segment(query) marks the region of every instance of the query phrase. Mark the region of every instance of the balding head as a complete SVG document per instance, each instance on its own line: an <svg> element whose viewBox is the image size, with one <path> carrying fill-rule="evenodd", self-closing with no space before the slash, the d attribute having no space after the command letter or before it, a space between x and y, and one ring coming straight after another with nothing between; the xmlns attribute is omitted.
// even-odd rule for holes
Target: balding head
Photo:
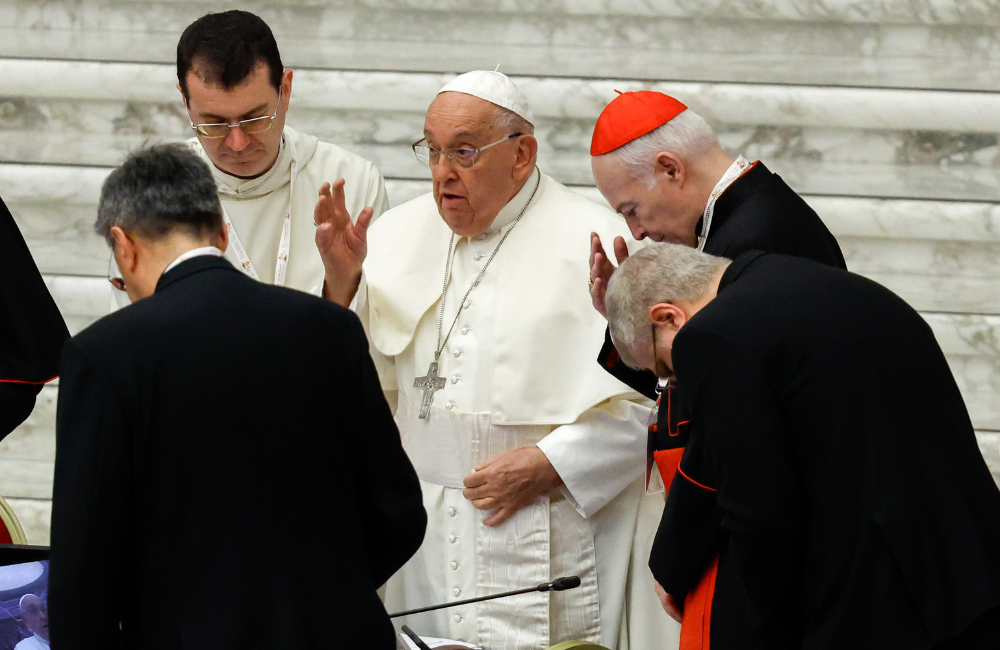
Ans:
<svg viewBox="0 0 1000 650"><path fill-rule="evenodd" d="M673 337L684 323L714 297L715 288L730 260L710 255L685 246L669 244L650 244L630 256L612 275L606 292L606 305L610 333L625 363L631 367L651 369L663 374L656 364L658 358L672 368L671 355ZM661 333L657 341L653 332L658 329Z"/></svg>
<svg viewBox="0 0 1000 650"><path fill-rule="evenodd" d="M424 129L425 143L432 149L430 165L432 173L434 196L441 215L452 231L461 236L475 236L489 229L499 212L518 192L534 170L537 148L532 126L514 113L483 99L460 92L441 92L432 102L426 114ZM475 154L471 166L463 166L461 155L453 155L451 160L440 152L452 149L480 150L488 145L494 145Z"/></svg>

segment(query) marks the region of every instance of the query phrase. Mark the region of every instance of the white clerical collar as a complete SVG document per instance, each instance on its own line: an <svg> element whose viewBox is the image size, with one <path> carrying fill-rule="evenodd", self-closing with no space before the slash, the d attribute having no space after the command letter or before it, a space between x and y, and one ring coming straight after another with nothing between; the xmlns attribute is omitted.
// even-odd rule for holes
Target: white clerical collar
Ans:
<svg viewBox="0 0 1000 650"><path fill-rule="evenodd" d="M739 154L713 189L708 200L701 220L702 226L701 232L697 238L697 251L703 251L707 241L712 222L716 202L728 188L746 172L752 165L748 160Z"/></svg>
<svg viewBox="0 0 1000 650"><path fill-rule="evenodd" d="M519 191L501 210L488 229L478 237L485 239L489 237L511 224L518 216L531 198L540 174L540 170L536 166L527 180Z"/></svg>
<svg viewBox="0 0 1000 650"><path fill-rule="evenodd" d="M224 254L222 250L214 246L207 246L190 250L182 254L170 263L162 273L165 274L183 262L196 257L203 256L211 256L222 257Z"/></svg>
<svg viewBox="0 0 1000 650"><path fill-rule="evenodd" d="M283 135L281 141L278 154L272 166L263 174L254 178L241 178L231 175L212 164L212 171L218 183L220 191L228 200L253 199L268 194L286 182L291 171L294 156L287 145L287 138Z"/></svg>

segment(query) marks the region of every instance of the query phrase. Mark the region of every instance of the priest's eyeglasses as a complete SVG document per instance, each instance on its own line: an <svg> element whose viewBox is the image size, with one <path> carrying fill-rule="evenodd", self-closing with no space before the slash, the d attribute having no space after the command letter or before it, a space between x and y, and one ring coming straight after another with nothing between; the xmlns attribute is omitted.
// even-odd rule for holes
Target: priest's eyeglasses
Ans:
<svg viewBox="0 0 1000 650"><path fill-rule="evenodd" d="M238 128L246 134L255 134L264 132L272 128L274 120L276 119L282 96L281 90L279 88L278 101L273 114L269 116L263 116L239 121L235 124L224 123L207 123L195 124L191 120L191 128L204 138L213 139L227 138L232 128Z"/></svg>
<svg viewBox="0 0 1000 650"><path fill-rule="evenodd" d="M126 284L115 263L114 255L112 254L109 264L108 275L108 280L114 288L120 291L126 291Z"/></svg>
<svg viewBox="0 0 1000 650"><path fill-rule="evenodd" d="M438 163L442 153L450 161L464 168L471 168L475 163L480 152L524 134L518 132L497 141L478 148L460 147L447 149L443 151L426 144L426 139L422 138L412 145L415 156L419 163L426 166L433 166Z"/></svg>

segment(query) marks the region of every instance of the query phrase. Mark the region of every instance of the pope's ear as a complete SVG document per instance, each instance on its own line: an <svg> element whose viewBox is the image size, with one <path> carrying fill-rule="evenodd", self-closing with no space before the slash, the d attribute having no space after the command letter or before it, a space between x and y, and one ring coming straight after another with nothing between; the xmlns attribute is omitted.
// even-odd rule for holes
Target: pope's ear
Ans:
<svg viewBox="0 0 1000 650"><path fill-rule="evenodd" d="M664 174L672 181L683 181L686 171L683 161L675 154L671 152L659 152L656 156L655 160L656 164L656 172Z"/></svg>
<svg viewBox="0 0 1000 650"><path fill-rule="evenodd" d="M516 158L514 170L514 175L518 178L526 178L533 168L532 163L537 155L538 145L537 141L533 135L525 135L518 137L518 144L516 152Z"/></svg>
<svg viewBox="0 0 1000 650"><path fill-rule="evenodd" d="M651 307L649 311L649 319L653 325L671 327L678 330L687 321L687 316L685 312L676 305L669 303L659 303Z"/></svg>

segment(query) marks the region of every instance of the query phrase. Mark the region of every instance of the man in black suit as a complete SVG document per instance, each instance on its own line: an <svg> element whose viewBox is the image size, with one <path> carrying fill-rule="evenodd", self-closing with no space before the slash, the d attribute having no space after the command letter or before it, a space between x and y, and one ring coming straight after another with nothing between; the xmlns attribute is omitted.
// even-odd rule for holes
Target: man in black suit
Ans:
<svg viewBox="0 0 1000 650"><path fill-rule="evenodd" d="M352 312L310 295L252 281L220 256L228 241L215 186L207 166L185 147L171 144L134 153L106 180L96 228L111 244L124 285L134 304L97 322L65 345L58 415L49 601L51 634L55 648L273 648L394 647L394 631L376 591L420 546L426 522L417 477L404 452L378 382L361 325Z"/></svg>
<svg viewBox="0 0 1000 650"><path fill-rule="evenodd" d="M69 335L62 317L52 298L6 205L0 199L0 440L8 434L29 416L34 406L36 397L44 384L52 380L58 374L59 358L62 346Z"/></svg>
<svg viewBox="0 0 1000 650"><path fill-rule="evenodd" d="M692 588L717 551L721 551L710 622L712 649L964 649L997 648L1000 643L1000 495L981 455L965 405L933 333L917 312L888 290L864 278L801 258L750 251L730 261L673 244L653 244L625 261L608 283L607 306L612 335L630 366L676 373L690 420L690 438L674 478L650 563L654 576L675 602Z"/></svg>

